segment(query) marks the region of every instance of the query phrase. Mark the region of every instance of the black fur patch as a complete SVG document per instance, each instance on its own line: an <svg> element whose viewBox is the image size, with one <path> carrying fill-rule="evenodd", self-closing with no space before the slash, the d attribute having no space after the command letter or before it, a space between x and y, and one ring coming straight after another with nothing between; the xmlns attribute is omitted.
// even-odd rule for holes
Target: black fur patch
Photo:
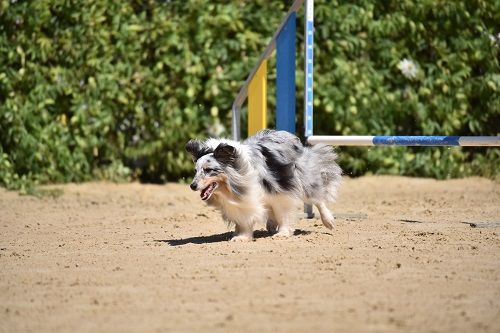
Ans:
<svg viewBox="0 0 500 333"><path fill-rule="evenodd" d="M205 155L212 153L214 151L202 142L198 140L190 140L185 146L185 150L190 153L193 157L194 162L195 162L200 158Z"/></svg>
<svg viewBox="0 0 500 333"><path fill-rule="evenodd" d="M295 163L286 163L282 161L276 156L266 147L263 145L258 145L259 149L264 157L267 167L271 172L275 178L277 182L283 190L292 190L294 187L293 177L294 179Z"/></svg>
<svg viewBox="0 0 500 333"><path fill-rule="evenodd" d="M224 164L228 165L233 166L235 165L236 157L236 148L228 144L224 143L220 143L214 151L214 158L221 163Z"/></svg>
<svg viewBox="0 0 500 333"><path fill-rule="evenodd" d="M267 192L273 194L277 192L276 189L274 189L269 181L265 179L261 179L263 180L261 181L263 186Z"/></svg>

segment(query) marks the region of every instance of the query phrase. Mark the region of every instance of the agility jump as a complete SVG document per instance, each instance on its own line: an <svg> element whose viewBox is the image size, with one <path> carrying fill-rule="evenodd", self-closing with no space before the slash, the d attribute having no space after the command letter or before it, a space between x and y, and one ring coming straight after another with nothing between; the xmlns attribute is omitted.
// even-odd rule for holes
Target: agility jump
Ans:
<svg viewBox="0 0 500 333"><path fill-rule="evenodd" d="M248 95L248 132L249 136L266 127L267 119L267 107L266 103L267 85L267 61L276 49L276 129L296 133L295 113L296 105L295 87L296 31L296 14L303 4L305 8L304 38L305 42L304 53L304 134L308 143L312 145L322 143L338 146L377 146L382 145L405 146L466 146L470 147L489 146L500 146L500 136L329 136L321 136L313 135L313 86L314 0L295 0L267 46L236 97L232 107L232 140L241 140L241 108Z"/></svg>

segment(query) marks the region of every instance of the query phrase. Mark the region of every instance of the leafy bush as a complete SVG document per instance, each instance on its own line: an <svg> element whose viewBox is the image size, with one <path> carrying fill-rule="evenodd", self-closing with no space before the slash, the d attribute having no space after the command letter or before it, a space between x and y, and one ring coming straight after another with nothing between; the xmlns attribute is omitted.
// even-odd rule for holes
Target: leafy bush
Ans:
<svg viewBox="0 0 500 333"><path fill-rule="evenodd" d="M316 134L363 135L500 135L500 69L499 65L500 39L500 1L428 1L360 1L355 3L342 1L317 2L315 13L316 25L315 108ZM367 171L443 178L473 175L496 176L500 162L499 149L443 148L376 148L371 150L342 149L343 167L357 176ZM410 63L414 70L410 73L404 70L405 63Z"/></svg>
<svg viewBox="0 0 500 333"><path fill-rule="evenodd" d="M138 178L145 181L161 182L179 179L190 174L192 166L182 147L189 138L228 133L232 100L289 6L289 1L172 1L132 0L128 1L0 0L0 182L1 186L28 191L34 183L81 181L95 178L120 179ZM500 111L499 38L500 6L498 2L473 0L448 2L422 1L360 1L354 2L316 0L315 64L315 133L320 134L416 134L499 135ZM494 177L500 158L498 149L471 149L359 148L342 150L342 165L349 174L358 175L368 172L395 173L443 178L474 174ZM416 64L417 72L415 78L406 78L397 66L404 57ZM302 86L298 72L298 117L300 122ZM269 109L274 109L274 86L270 83Z"/></svg>

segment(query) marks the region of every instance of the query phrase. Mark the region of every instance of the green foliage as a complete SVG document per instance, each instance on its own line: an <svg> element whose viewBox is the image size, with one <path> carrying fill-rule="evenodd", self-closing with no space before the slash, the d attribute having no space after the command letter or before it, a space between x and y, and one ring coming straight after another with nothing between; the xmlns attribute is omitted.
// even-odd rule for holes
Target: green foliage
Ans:
<svg viewBox="0 0 500 333"><path fill-rule="evenodd" d="M287 10L290 1L225 1L79 0L0 0L0 185L29 192L33 185L54 182L75 182L98 178L125 180L132 178L157 182L179 179L190 174L192 163L182 148L189 138L229 133L231 104L241 85ZM357 1L353 2L316 0L315 5L315 130L316 134L499 135L500 111L499 39L491 38L500 32L500 4L496 1ZM395 173L442 178L469 175L496 176L500 159L498 149L373 148L369 149L342 149L342 166L349 174L360 175L366 172ZM404 57L416 63L418 74L410 80L396 67ZM299 72L297 114L301 122L302 85ZM274 87L270 81L269 109L274 109Z"/></svg>
<svg viewBox="0 0 500 333"><path fill-rule="evenodd" d="M499 63L500 41L500 2L479 0L467 1L428 1L358 1L354 2L334 1L316 1L315 66L315 130L316 134L361 135L500 135L500 70ZM495 176L500 162L498 149L444 148L376 148L371 150L343 149L343 167L353 174L360 175L367 171L444 178L472 175ZM412 61L417 69L415 77L407 76L397 67L404 58Z"/></svg>

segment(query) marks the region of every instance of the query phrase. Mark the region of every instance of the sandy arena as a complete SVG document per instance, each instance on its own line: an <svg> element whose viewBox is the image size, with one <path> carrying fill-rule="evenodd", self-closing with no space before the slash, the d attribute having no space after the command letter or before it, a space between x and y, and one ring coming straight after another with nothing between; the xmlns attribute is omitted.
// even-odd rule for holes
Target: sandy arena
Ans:
<svg viewBox="0 0 500 333"><path fill-rule="evenodd" d="M365 177L357 179L344 179L338 203L330 207L339 216L333 231L324 228L318 219L299 221L295 236L287 239L272 239L261 225L254 242L242 243L227 242L231 235L217 212L206 206L187 185L169 184L164 186L133 184L92 183L60 186L64 194L56 198L47 197L40 199L0 190L0 332L341 332L500 332L500 183L480 178L443 181L397 177Z"/></svg>

